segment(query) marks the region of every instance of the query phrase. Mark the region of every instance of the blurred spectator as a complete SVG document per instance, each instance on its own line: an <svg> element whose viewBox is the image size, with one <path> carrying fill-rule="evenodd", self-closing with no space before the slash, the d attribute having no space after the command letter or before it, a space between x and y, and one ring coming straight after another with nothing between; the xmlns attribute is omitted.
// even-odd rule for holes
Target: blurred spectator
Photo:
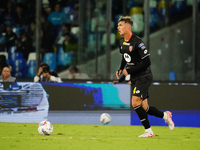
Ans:
<svg viewBox="0 0 200 150"><path fill-rule="evenodd" d="M33 42L31 37L29 37L27 33L23 30L21 30L20 36L18 41L17 46L16 52L20 52L23 53L23 58L27 61L29 53L32 51L33 47Z"/></svg>
<svg viewBox="0 0 200 150"><path fill-rule="evenodd" d="M4 52L5 51L6 37L5 36L6 34L4 30L4 26L2 24L0 27L0 52Z"/></svg>
<svg viewBox="0 0 200 150"><path fill-rule="evenodd" d="M62 26L61 30L58 35L55 41L55 45L62 45L64 40L65 40L65 34L67 33L71 33L71 24L70 23L66 23L66 22L62 24Z"/></svg>
<svg viewBox="0 0 200 150"><path fill-rule="evenodd" d="M51 13L50 14L48 17L48 20L55 26L56 32L56 37L61 29L61 26L63 22L70 22L70 18L67 18L66 14L61 10L61 7L59 3L58 2L55 6L55 11L54 11Z"/></svg>
<svg viewBox="0 0 200 150"><path fill-rule="evenodd" d="M65 36L65 40L63 42L63 48L64 52L67 52L74 53L78 51L78 44L77 40L73 35L69 33L65 33L64 38Z"/></svg>
<svg viewBox="0 0 200 150"><path fill-rule="evenodd" d="M58 25L62 25L63 22L70 22L70 18L67 18L65 14L61 9L61 7L59 3L58 2L55 6L55 11L54 11L51 13L50 14L48 18L49 21L53 23L52 24L55 26Z"/></svg>
<svg viewBox="0 0 200 150"><path fill-rule="evenodd" d="M14 25L18 27L25 27L30 23L29 20L30 19L29 16L28 12L26 12L24 11L24 7L22 3L18 3L16 6L16 11L14 17Z"/></svg>
<svg viewBox="0 0 200 150"><path fill-rule="evenodd" d="M16 78L11 76L10 69L9 67L4 67L2 71L2 75L0 77L0 82L16 82Z"/></svg>
<svg viewBox="0 0 200 150"><path fill-rule="evenodd" d="M42 28L41 33L41 53L43 54L47 52L53 52L52 42L53 43L55 39L54 37L55 35L55 30L53 24L49 21L46 19L45 15L42 15L41 18L41 27L42 25L41 30Z"/></svg>
<svg viewBox="0 0 200 150"><path fill-rule="evenodd" d="M14 3L12 1L8 1L7 3L7 7L3 12L2 14L3 16L4 21L8 20L12 22L13 24L14 22L14 18L15 10Z"/></svg>
<svg viewBox="0 0 200 150"><path fill-rule="evenodd" d="M4 55L0 55L0 74L1 74L4 67L8 66L7 62L6 61L6 56Z"/></svg>
<svg viewBox="0 0 200 150"><path fill-rule="evenodd" d="M90 79L90 77L85 73L81 73L81 72L77 66L73 65L74 66L70 66L69 69L69 73L70 73L68 77L66 78L71 79Z"/></svg>
<svg viewBox="0 0 200 150"><path fill-rule="evenodd" d="M11 23L7 23L6 26L6 36L5 34L6 42L6 47L8 52L9 47L14 46L18 45L17 44L17 40L18 40L17 34L12 31L12 24Z"/></svg>
<svg viewBox="0 0 200 150"><path fill-rule="evenodd" d="M73 10L72 8L70 17L71 21L71 24L74 26L78 26L79 24L79 14L78 16L79 12L79 1L78 0L74 0L73 6Z"/></svg>
<svg viewBox="0 0 200 150"><path fill-rule="evenodd" d="M46 63L41 63L39 67L39 69L37 74L34 78L34 82L56 82L60 83L62 82L61 78L59 78L56 72L52 70L51 72L49 65Z"/></svg>

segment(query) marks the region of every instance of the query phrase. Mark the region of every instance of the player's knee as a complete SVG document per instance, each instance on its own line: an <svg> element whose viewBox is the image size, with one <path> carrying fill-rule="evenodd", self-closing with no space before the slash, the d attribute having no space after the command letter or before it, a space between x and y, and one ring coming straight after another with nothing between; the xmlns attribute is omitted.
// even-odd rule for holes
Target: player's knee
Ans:
<svg viewBox="0 0 200 150"><path fill-rule="evenodd" d="M139 97L135 97L137 96L133 97L132 98L132 105L133 107L137 107L137 106L141 105L142 101L143 100Z"/></svg>

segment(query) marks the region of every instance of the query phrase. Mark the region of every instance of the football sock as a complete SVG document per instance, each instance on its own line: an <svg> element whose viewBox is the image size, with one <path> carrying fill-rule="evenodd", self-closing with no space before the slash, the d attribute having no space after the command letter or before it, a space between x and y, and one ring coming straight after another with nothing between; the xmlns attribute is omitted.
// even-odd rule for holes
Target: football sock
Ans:
<svg viewBox="0 0 200 150"><path fill-rule="evenodd" d="M148 106L147 111L146 109L147 114L152 115L157 117L162 118L164 117L164 113L156 108L152 106Z"/></svg>
<svg viewBox="0 0 200 150"><path fill-rule="evenodd" d="M146 111L145 111L141 105L134 107L134 111L135 110L137 114L140 119L140 120L144 127L146 129L150 128L150 125Z"/></svg>

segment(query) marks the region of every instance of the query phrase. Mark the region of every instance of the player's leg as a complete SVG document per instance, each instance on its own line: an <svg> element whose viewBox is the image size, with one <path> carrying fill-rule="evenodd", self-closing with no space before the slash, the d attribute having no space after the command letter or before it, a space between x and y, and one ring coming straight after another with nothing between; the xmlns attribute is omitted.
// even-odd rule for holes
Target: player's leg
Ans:
<svg viewBox="0 0 200 150"><path fill-rule="evenodd" d="M147 113L146 112L142 106L141 103L142 105L142 101L141 97L135 96L133 94L132 99L132 105L137 114L140 119L141 122L145 129L145 133L139 136L140 137L154 137L154 134L152 130L149 122Z"/></svg>
<svg viewBox="0 0 200 150"><path fill-rule="evenodd" d="M170 129L170 130L174 130L174 122L172 120L172 113L169 111L167 111L163 112L159 110L155 107L153 106L149 106L148 103L147 97L146 99L142 101L142 107L146 110L147 114L151 115L156 117L163 118L168 125Z"/></svg>

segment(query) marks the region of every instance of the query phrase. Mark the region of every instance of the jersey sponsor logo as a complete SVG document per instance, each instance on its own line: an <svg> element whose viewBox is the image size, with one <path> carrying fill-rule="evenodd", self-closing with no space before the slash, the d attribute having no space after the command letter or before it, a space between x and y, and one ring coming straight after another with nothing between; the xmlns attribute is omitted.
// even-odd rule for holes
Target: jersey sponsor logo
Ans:
<svg viewBox="0 0 200 150"><path fill-rule="evenodd" d="M124 58L126 62L131 62L131 56L129 54L125 53L124 54Z"/></svg>
<svg viewBox="0 0 200 150"><path fill-rule="evenodd" d="M128 63L127 61L127 65L136 65L133 63Z"/></svg>
<svg viewBox="0 0 200 150"><path fill-rule="evenodd" d="M123 42L123 45L128 45L129 47L130 43L124 42Z"/></svg>
<svg viewBox="0 0 200 150"><path fill-rule="evenodd" d="M145 43L140 43L138 46L139 48L145 45L143 44Z"/></svg>
<svg viewBox="0 0 200 150"><path fill-rule="evenodd" d="M133 50L133 46L129 46L129 51L131 52Z"/></svg>

